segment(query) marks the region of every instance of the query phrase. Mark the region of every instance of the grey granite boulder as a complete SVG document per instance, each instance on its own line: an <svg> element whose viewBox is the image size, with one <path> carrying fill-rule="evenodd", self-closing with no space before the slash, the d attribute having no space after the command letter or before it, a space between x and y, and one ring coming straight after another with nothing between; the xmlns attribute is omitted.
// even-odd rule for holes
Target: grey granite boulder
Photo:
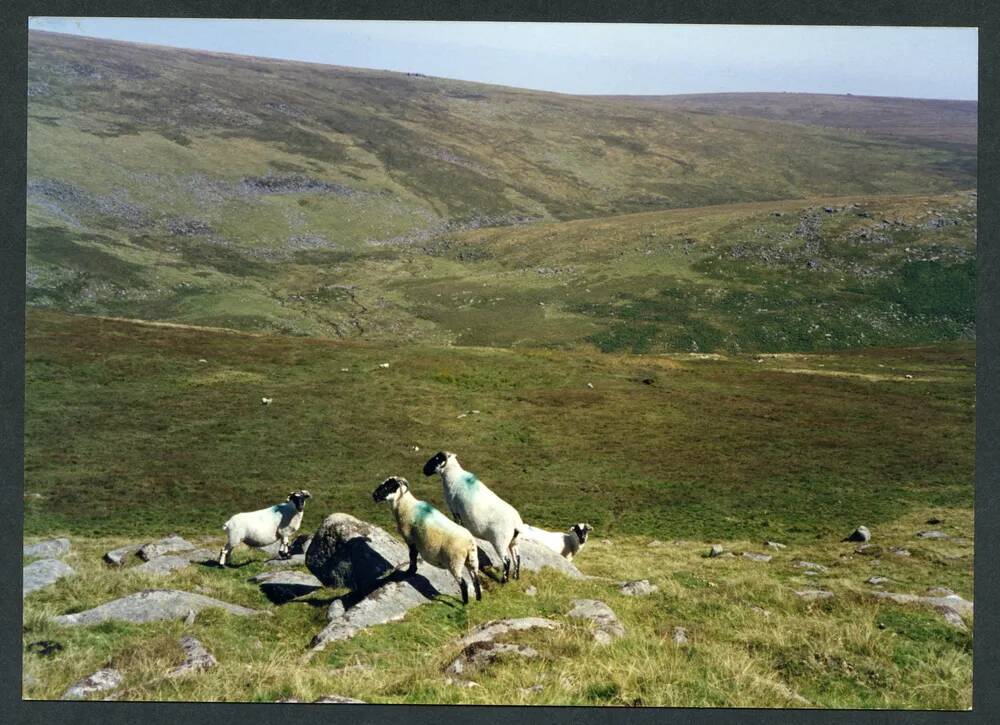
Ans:
<svg viewBox="0 0 1000 725"><path fill-rule="evenodd" d="M277 557L269 559L264 562L265 566L275 569L287 569L306 565L305 558L305 554L297 554L284 558Z"/></svg>
<svg viewBox="0 0 1000 725"><path fill-rule="evenodd" d="M370 591L376 587L379 580L401 563L408 561L408 548L381 528L360 520L348 514L334 513L325 519L315 533L305 554L306 566L324 585L335 588L345 588L358 592Z"/></svg>
<svg viewBox="0 0 1000 725"><path fill-rule="evenodd" d="M626 596L644 596L652 594L659 591L659 587L650 583L649 580L642 580L622 582L619 586L619 591Z"/></svg>
<svg viewBox="0 0 1000 725"><path fill-rule="evenodd" d="M55 624L65 626L91 625L113 620L140 623L164 620L182 620L192 611L196 613L208 608L220 608L236 616L246 616L266 613L197 594L176 590L151 589L108 602L86 611L58 616L51 619Z"/></svg>
<svg viewBox="0 0 1000 725"><path fill-rule="evenodd" d="M338 695L328 695L319 698L313 701L314 704L366 704L366 702L362 700Z"/></svg>
<svg viewBox="0 0 1000 725"><path fill-rule="evenodd" d="M499 643L491 641L477 641L465 647L459 657L454 660L446 669L447 673L453 675L464 675L470 672L492 664L501 659L506 659L515 657L528 659L537 657L539 653L531 647L522 645Z"/></svg>
<svg viewBox="0 0 1000 725"><path fill-rule="evenodd" d="M165 576L175 571L189 567L192 564L188 558L180 556L159 556L129 570L139 573L155 576Z"/></svg>
<svg viewBox="0 0 1000 725"><path fill-rule="evenodd" d="M148 543L140 547L137 552L139 557L145 561L149 561L157 557L176 552L193 550L197 547L179 536L174 535L155 542Z"/></svg>
<svg viewBox="0 0 1000 725"><path fill-rule="evenodd" d="M684 645L688 643L688 634L685 628L680 626L676 626L672 628L671 641L677 645Z"/></svg>
<svg viewBox="0 0 1000 725"><path fill-rule="evenodd" d="M190 636L185 636L180 639L180 644L185 653L185 659L182 664L167 673L167 678L176 678L191 673L215 667L218 663L215 657L205 649L199 640Z"/></svg>
<svg viewBox="0 0 1000 725"><path fill-rule="evenodd" d="M295 598L312 592L321 587L322 583L315 577L310 574L303 572L280 570L271 570L250 578L253 582L258 583L263 593L273 602L279 604L287 602Z"/></svg>
<svg viewBox="0 0 1000 725"><path fill-rule="evenodd" d="M63 556L69 552L70 548L70 541L66 538L58 538L39 542L31 545L24 545L23 550L23 557L28 558L39 558L54 559Z"/></svg>
<svg viewBox="0 0 1000 725"><path fill-rule="evenodd" d="M606 604L598 600L584 599L572 600L574 607L567 615L573 618L580 618L589 620L595 625L594 638L598 644L607 644L619 637L624 636L625 630L615 614Z"/></svg>
<svg viewBox="0 0 1000 725"><path fill-rule="evenodd" d="M129 558L136 555L141 546L137 544L131 544L106 552L103 558L105 562L113 566L120 567L125 566Z"/></svg>
<svg viewBox="0 0 1000 725"><path fill-rule="evenodd" d="M511 632L517 632L535 629L546 629L551 630L560 627L559 623L548 619L536 617L514 619L492 620L478 626L469 634L458 641L458 646L464 648L476 643L492 641Z"/></svg>
<svg viewBox="0 0 1000 725"><path fill-rule="evenodd" d="M81 700L94 693L105 692L117 688L123 680L122 673L114 669L102 669L75 683L62 696L61 700Z"/></svg>
<svg viewBox="0 0 1000 725"><path fill-rule="evenodd" d="M801 560L794 563L793 566L816 572L825 573L828 571L828 567L812 562Z"/></svg>
<svg viewBox="0 0 1000 725"><path fill-rule="evenodd" d="M946 540L950 538L948 535L941 531L937 530L929 530L927 531L922 531L915 534L916 537L924 539L939 540Z"/></svg>
<svg viewBox="0 0 1000 725"><path fill-rule="evenodd" d="M761 553L746 551L742 553L742 557L748 559L765 563L771 561L772 557L773 556Z"/></svg>
<svg viewBox="0 0 1000 725"><path fill-rule="evenodd" d="M973 602L955 594L944 596L923 596L880 591L870 592L875 598L887 599L900 604L911 604L926 605L934 607L949 607L964 616L973 616L974 606Z"/></svg>
<svg viewBox="0 0 1000 725"><path fill-rule="evenodd" d="M521 558L521 571L536 572L548 567L571 578L582 579L583 575L571 562L545 546L529 540L519 540L518 547ZM502 561L493 546L489 543L481 539L476 539L479 556L479 567L483 569L491 567L502 571Z"/></svg>
<svg viewBox="0 0 1000 725"><path fill-rule="evenodd" d="M821 590L802 590L800 591L795 591L795 594L806 601L814 601L834 598L834 593L829 591Z"/></svg>
<svg viewBox="0 0 1000 725"><path fill-rule="evenodd" d="M57 559L41 559L23 567L23 582L22 599L29 594L51 585L60 579L75 574L75 570L67 564Z"/></svg>

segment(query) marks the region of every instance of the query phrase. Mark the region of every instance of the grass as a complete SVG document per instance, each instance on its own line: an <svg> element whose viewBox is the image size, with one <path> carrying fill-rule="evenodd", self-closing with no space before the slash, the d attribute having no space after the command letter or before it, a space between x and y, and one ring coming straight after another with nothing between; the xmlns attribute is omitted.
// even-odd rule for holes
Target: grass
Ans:
<svg viewBox="0 0 1000 725"><path fill-rule="evenodd" d="M815 707L965 709L971 705L971 636L946 626L935 611L883 602L868 596L864 579L876 573L891 578L890 590L922 593L927 587L946 585L968 598L972 592L971 548L912 538L932 511L950 534L972 535L971 509L923 509L873 529L880 545L906 545L914 556L873 558L853 554L853 546L828 538L790 546L765 564L740 558L705 559L708 544L683 540L651 542L648 537L622 536L607 544L599 531L578 558L582 571L598 578L576 582L555 574L528 574L504 587L487 581L483 601L462 609L450 596L410 612L403 621L377 627L306 658L308 641L325 623L325 606L337 592L324 589L279 607L268 602L248 578L264 569L260 554L237 553L237 568L198 567L157 580L105 567L99 560L102 552L126 540L121 538L75 539L68 559L79 575L27 598L23 641L57 640L65 649L49 659L25 653L25 669L41 683L25 690L27 698L56 698L77 679L105 665L121 668L125 675L120 700L269 701L290 697L306 702L331 693L381 703L754 707L802 707L804 698ZM178 622L62 629L47 623L45 616L85 608L144 587L181 588L272 612L273 617L242 619L207 610L190 627ZM454 641L477 625L493 618L547 616L561 625L556 631L522 633L511 640L535 647L541 657L531 661L503 661L471 676L481 687L471 689L446 684L443 670L458 653ZM603 648L594 644L588 625L565 617L575 598L597 598L609 604L627 628L626 636ZM220 660L218 669L178 679L163 676L184 659L176 640L185 633L196 637ZM646 598L620 595L614 581L646 577L661 590ZM793 591L817 587L836 592L831 602L805 603ZM802 558L830 568L817 581L792 564ZM761 551L760 541L724 541L729 549ZM690 643L680 647L669 641L676 626L686 629ZM535 598L523 593L529 585L538 589Z"/></svg>
<svg viewBox="0 0 1000 725"><path fill-rule="evenodd" d="M388 526L388 514L370 502L370 488L388 474L405 475L433 499L436 487L416 474L425 459L440 447L457 451L468 467L517 502L525 518L555 528L586 519L609 534L654 535L665 528L678 536L782 536L798 539L841 531L859 520L888 521L911 507L971 505L974 410L974 347L966 342L928 348L876 349L808 356L636 357L557 351L427 347L223 333L31 311L27 339L26 491L43 495L26 503L25 528L33 536L56 530L83 536L170 529L194 534L287 489L304 487L317 494L305 522L315 526L324 510L345 506ZM127 522L117 516L123 497L132 501Z"/></svg>

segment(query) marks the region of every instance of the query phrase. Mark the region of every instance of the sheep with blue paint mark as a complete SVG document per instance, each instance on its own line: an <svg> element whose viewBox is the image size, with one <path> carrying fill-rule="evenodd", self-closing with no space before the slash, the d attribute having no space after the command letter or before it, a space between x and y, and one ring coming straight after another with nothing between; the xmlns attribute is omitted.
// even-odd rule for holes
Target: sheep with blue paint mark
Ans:
<svg viewBox="0 0 1000 725"><path fill-rule="evenodd" d="M222 526L227 533L227 541L220 551L219 564L223 566L234 548L241 543L256 548L267 546L280 540L279 556L286 559L289 555L290 541L296 536L301 524L305 502L312 495L304 489L291 492L285 502L256 511L239 513L233 516Z"/></svg>
<svg viewBox="0 0 1000 725"><path fill-rule="evenodd" d="M521 559L518 548L518 536L524 532L524 525L518 511L488 488L477 476L463 469L453 452L441 451L426 462L423 472L426 477L436 473L441 475L445 500L455 520L470 531L475 536L488 542L495 548L503 563L502 583L509 580L512 566L514 579L519 578Z"/></svg>
<svg viewBox="0 0 1000 725"><path fill-rule="evenodd" d="M416 573L418 555L429 564L448 570L459 584L464 605L469 603L468 587L462 572L467 571L472 581L477 601L481 599L481 590L478 578L478 554L476 542L471 533L460 525L453 522L427 502L419 500L411 493L406 478L390 477L383 481L372 493L375 502L388 501L391 505L398 531L409 546L409 574Z"/></svg>

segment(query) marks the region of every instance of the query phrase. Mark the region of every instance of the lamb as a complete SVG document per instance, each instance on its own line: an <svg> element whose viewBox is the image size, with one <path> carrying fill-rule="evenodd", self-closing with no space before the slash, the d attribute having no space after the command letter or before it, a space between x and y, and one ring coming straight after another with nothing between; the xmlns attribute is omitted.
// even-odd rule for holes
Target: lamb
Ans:
<svg viewBox="0 0 1000 725"><path fill-rule="evenodd" d="M584 546L593 527L586 523L578 523L564 532L552 532L532 526L526 524L522 539L530 540L543 545L570 561Z"/></svg>
<svg viewBox="0 0 1000 725"><path fill-rule="evenodd" d="M372 494L375 502L390 501L398 530L409 546L409 563L408 574L416 574L418 554L429 564L448 570L459 584L464 605L469 603L468 586L463 576L463 568L468 570L473 584L477 601L481 599L481 590L478 578L478 552L475 540L469 531L450 520L427 502L416 499L410 491L408 481L399 477L390 477L383 481Z"/></svg>
<svg viewBox="0 0 1000 725"><path fill-rule="evenodd" d="M455 520L469 530L474 536L486 540L495 548L503 563L503 574L501 582L508 582L513 564L513 578L519 579L521 559L517 544L518 537L524 530L524 525L517 510L494 493L473 474L464 470L453 452L441 451L427 461L423 469L425 477L437 473L441 475L445 500Z"/></svg>
<svg viewBox="0 0 1000 725"><path fill-rule="evenodd" d="M282 558L288 558L290 541L297 533L301 524L305 502L311 495L307 490L297 490L289 494L286 502L256 511L239 513L231 517L223 526L228 538L220 552L219 565L224 567L227 558L238 544L243 543L256 548L267 546L280 539L279 554Z"/></svg>

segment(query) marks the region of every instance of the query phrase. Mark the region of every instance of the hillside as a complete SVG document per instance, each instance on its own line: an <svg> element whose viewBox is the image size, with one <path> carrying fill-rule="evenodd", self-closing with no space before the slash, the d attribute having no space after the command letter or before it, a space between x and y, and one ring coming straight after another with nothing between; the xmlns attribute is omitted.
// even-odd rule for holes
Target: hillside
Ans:
<svg viewBox="0 0 1000 725"><path fill-rule="evenodd" d="M978 103L973 101L795 93L719 93L664 96L621 96L621 100L652 108L689 111L716 115L750 117L862 132L878 137L913 143L974 150L977 144L977 121ZM966 160L970 171L975 174L975 158L971 157Z"/></svg>
<svg viewBox="0 0 1000 725"><path fill-rule="evenodd" d="M25 530L28 537L70 536L69 562L78 573L24 599L25 696L58 699L69 685L100 667L114 666L126 675L119 699L266 701L339 694L374 702L648 706L966 708L971 704L972 633L947 623L934 608L874 599L871 576L886 576L885 591L920 594L942 585L971 598L976 350L968 343L918 348L775 356L616 356L573 352L431 347L241 334L30 311L28 317ZM424 460L445 445L535 524L557 529L588 520L596 530L575 563L594 579L572 580L555 573L529 573L502 588L484 575L484 599L464 609L447 596L306 659L310 639L324 626L334 589L324 588L282 605L269 600L251 577L267 570L263 554L238 550L229 569L199 564L160 577L102 564L104 551L177 532L214 551L222 544L220 522L300 485L313 492L301 530L312 533L326 514L342 510L392 530L389 511L372 503L371 491L387 474L405 475L423 498L443 507L440 482L419 475ZM272 613L249 621L211 610L184 621L63 628L48 618L149 588L180 588ZM472 676L480 687L449 685L442 670L456 655L455 641L483 621L526 616L551 617L562 625L557 632L528 632L518 639L540 653L529 662L502 660ZM588 626L565 616L579 597L599 598L619 615L627 634L606 647L596 646ZM218 668L181 678L163 676L184 658L177 639L195 635L219 660ZM840 539L862 521L871 528L876 548L861 554ZM616 582L646 578L660 590L647 597L625 597ZM734 552L766 553L772 560L705 556L715 542ZM44 657L26 645L56 640L64 650ZM947 539L916 538L932 517ZM794 592L819 588L833 596L808 602ZM688 643L674 643L675 627L685 628ZM787 549L767 549L764 540L783 542Z"/></svg>

